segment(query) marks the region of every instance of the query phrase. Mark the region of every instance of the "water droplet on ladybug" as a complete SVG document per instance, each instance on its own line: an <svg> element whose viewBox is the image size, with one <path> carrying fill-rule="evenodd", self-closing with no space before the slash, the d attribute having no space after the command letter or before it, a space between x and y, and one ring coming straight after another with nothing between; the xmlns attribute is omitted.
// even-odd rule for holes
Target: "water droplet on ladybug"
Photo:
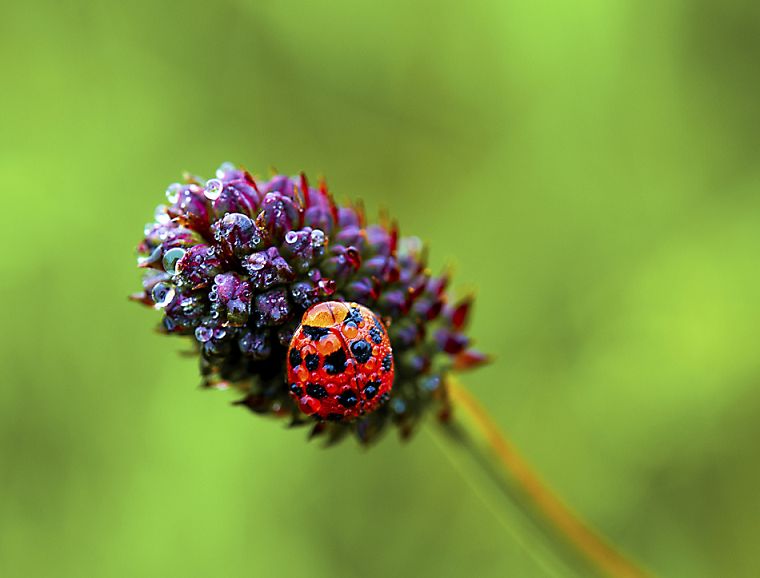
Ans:
<svg viewBox="0 0 760 578"><path fill-rule="evenodd" d="M326 335L317 342L316 346L318 353L324 356L328 355L334 352L342 346L339 340L336 336L332 334Z"/></svg>
<svg viewBox="0 0 760 578"><path fill-rule="evenodd" d="M355 338L358 333L358 328L355 323L351 322L347 322L343 328L343 333L347 339L351 339Z"/></svg>
<svg viewBox="0 0 760 578"><path fill-rule="evenodd" d="M321 403L316 399L309 396L305 396L299 400L299 404L301 411L307 415L311 415L319 411L321 407Z"/></svg>

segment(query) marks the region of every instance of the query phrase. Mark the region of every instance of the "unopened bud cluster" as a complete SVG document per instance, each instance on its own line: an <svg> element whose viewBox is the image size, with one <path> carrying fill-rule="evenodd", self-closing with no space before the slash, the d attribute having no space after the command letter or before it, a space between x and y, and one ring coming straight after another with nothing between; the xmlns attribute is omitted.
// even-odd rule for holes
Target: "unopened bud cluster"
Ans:
<svg viewBox="0 0 760 578"><path fill-rule="evenodd" d="M398 426L403 436L408 436L423 415L432 409L445 418L449 411L444 376L447 371L472 367L485 361L463 332L471 305L470 297L452 304L447 295L448 276L434 277L427 268L424 252L416 238L399 238L396 225L367 224L360 206L336 204L324 184L312 189L304 177L275 176L268 181L257 181L247 172L225 163L209 181L188 176L183 184L172 184L167 191L167 203L156 208L155 221L145 227L144 239L139 245L139 266L145 269L142 292L134 298L163 312L161 331L192 338L199 353L204 386L221 388L234 387L244 393L239 403L258 413L285 416L295 425L312 424L312 435L324 435L332 443L351 433L364 443L372 441L389 423ZM305 311L316 303L329 300L361 303L375 313L387 326L397 372L389 400L378 409L346 424L320 421L302 414L289 395L286 374L287 347Z"/></svg>

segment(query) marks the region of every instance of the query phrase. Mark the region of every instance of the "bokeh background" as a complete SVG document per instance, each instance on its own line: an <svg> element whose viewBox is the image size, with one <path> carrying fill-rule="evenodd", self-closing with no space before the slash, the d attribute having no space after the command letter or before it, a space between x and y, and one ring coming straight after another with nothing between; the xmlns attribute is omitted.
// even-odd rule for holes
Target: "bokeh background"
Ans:
<svg viewBox="0 0 760 578"><path fill-rule="evenodd" d="M164 576L459 577L545 576L543 567L503 528L424 430L406 446L390 436L368 453L348 444L327 451L304 441L304 434L230 406L229 394L199 391L195 360L181 357L185 344L151 332L159 315L125 300L139 286L133 250L166 186L186 170L208 177L222 161L235 161L264 176L271 170L325 176L339 198L362 197L373 212L385 206L409 232L430 242L434 267L454 266L457 292L478 291L472 334L497 360L465 381L559 494L627 551L662 577L760 576L759 334L760 232L760 4L747 0L529 2L471 1L193 1L181 3L27 0L0 5L0 169L3 184L0 427L0 575L5 577Z"/></svg>

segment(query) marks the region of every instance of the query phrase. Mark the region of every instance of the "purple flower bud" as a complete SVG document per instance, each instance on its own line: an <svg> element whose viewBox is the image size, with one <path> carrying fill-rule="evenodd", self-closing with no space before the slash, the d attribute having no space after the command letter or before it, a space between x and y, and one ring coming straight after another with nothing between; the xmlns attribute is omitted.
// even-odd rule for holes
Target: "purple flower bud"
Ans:
<svg viewBox="0 0 760 578"><path fill-rule="evenodd" d="M449 354L458 354L466 348L469 342L468 338L463 334L445 329L441 329L436 332L435 337L438 344L441 350Z"/></svg>
<svg viewBox="0 0 760 578"><path fill-rule="evenodd" d="M372 225L365 228L368 248L372 253L381 256L391 256L392 236L385 228L378 225Z"/></svg>
<svg viewBox="0 0 760 578"><path fill-rule="evenodd" d="M318 301L319 291L311 281L300 281L292 285L290 293L294 303L303 310L306 310Z"/></svg>
<svg viewBox="0 0 760 578"><path fill-rule="evenodd" d="M291 198L275 191L266 194L261 204L261 211L257 217L256 222L260 227L265 228L277 239L283 239L287 232L300 227L300 211Z"/></svg>
<svg viewBox="0 0 760 578"><path fill-rule="evenodd" d="M255 360L263 360L268 358L271 353L271 347L269 337L269 332L253 330L244 332L238 340L239 347L242 353L251 357Z"/></svg>
<svg viewBox="0 0 760 578"><path fill-rule="evenodd" d="M322 267L324 274L339 279L344 279L351 275L360 268L361 262L361 258L359 252L353 247L346 247L338 245L333 247L330 252L333 256L325 260Z"/></svg>
<svg viewBox="0 0 760 578"><path fill-rule="evenodd" d="M324 255L327 242L326 235L320 230L313 230L310 226L298 231L290 231L286 233L282 247L282 254L289 262L293 264L295 270L300 273L306 273L313 263Z"/></svg>
<svg viewBox="0 0 760 578"><path fill-rule="evenodd" d="M198 231L204 231L208 229L209 217L207 201L203 194L203 189L197 185L191 184L176 190L169 197L170 203L176 194L176 199L167 209L169 216L173 218L177 218L183 224Z"/></svg>
<svg viewBox="0 0 760 578"><path fill-rule="evenodd" d="M338 223L343 232L349 229L362 230L363 215L355 207L340 207L338 210Z"/></svg>
<svg viewBox="0 0 760 578"><path fill-rule="evenodd" d="M376 290L370 278L362 278L348 284L345 289L346 296L350 300L360 302L367 302L374 299L376 296Z"/></svg>
<svg viewBox="0 0 760 578"><path fill-rule="evenodd" d="M299 185L294 179L283 175L279 175L272 178L269 182L264 185L263 190L264 194L275 192L290 196L292 199L294 191Z"/></svg>
<svg viewBox="0 0 760 578"><path fill-rule="evenodd" d="M389 309L394 317L399 315L406 311L407 307L407 294L403 291L399 289L396 289L383 293L379 300L383 307Z"/></svg>
<svg viewBox="0 0 760 578"><path fill-rule="evenodd" d="M230 213L242 213L248 215L254 214L256 206L244 195L236 188L232 186L225 186L219 195L213 202L213 212L218 218Z"/></svg>
<svg viewBox="0 0 760 578"><path fill-rule="evenodd" d="M431 321L437 318L440 314L443 307L443 302L437 299L427 297L421 298L414 303L412 309L415 314L428 321Z"/></svg>
<svg viewBox="0 0 760 578"><path fill-rule="evenodd" d="M305 210L303 221L305 225L320 229L331 233L334 229L335 218L329 208L330 207L317 206L312 206Z"/></svg>
<svg viewBox="0 0 760 578"><path fill-rule="evenodd" d="M290 306L285 289L280 288L258 294L255 299L255 306L254 310L256 327L280 325L286 321L290 314Z"/></svg>
<svg viewBox="0 0 760 578"><path fill-rule="evenodd" d="M249 274L253 286L258 290L266 289L276 284L286 283L294 278L294 274L287 261L283 258L275 247L270 247L269 249L251 254L243 261L242 265Z"/></svg>
<svg viewBox="0 0 760 578"><path fill-rule="evenodd" d="M222 254L226 256L235 256L239 258L250 253L263 244L262 235L251 218L241 213L230 213L212 225L211 229L214 239L218 245Z"/></svg>
<svg viewBox="0 0 760 578"><path fill-rule="evenodd" d="M250 313L251 295L251 289L250 284L235 273L224 273L216 276L214 280L214 286L212 290L216 297L215 301L218 308L226 314L227 323L232 326L243 326L247 321Z"/></svg>
<svg viewBox="0 0 760 578"><path fill-rule="evenodd" d="M363 233L363 229L357 226L352 225L342 229L334 236L334 243L346 246L354 246L357 250L362 251L365 244L365 239Z"/></svg>
<svg viewBox="0 0 760 578"><path fill-rule="evenodd" d="M314 422L302 415L290 396L285 378L289 343L305 311L321 300L351 300L369 307L386 326L394 353L375 361L383 368L395 367L395 383L378 410L364 414L351 423L318 422L311 432L334 442L351 432L363 443L371 442L389 425L395 425L402 436L409 436L428 409L434 406L439 417L449 415L444 372L454 369L468 369L486 362L489 358L470 347L464 332L471 307L471 296L456 303L447 292L448 276L432 277L427 267L427 252L418 238L399 238L397 225L386 222L366 226L362 205L338 206L323 182L311 189L304 175L294 178L279 176L258 182L246 171L225 163L210 180L186 176L186 184L172 184L167 191L168 205L159 205L138 247L139 263L144 272L142 291L132 298L162 313L161 331L191 338L200 354L201 373L206 387L243 387L245 396L239 403L256 412L289 417L294 425Z"/></svg>
<svg viewBox="0 0 760 578"><path fill-rule="evenodd" d="M201 244L188 249L184 255L176 264L177 276L178 285L187 286L192 289L197 289L208 285L215 276L222 271L222 265L213 248L207 245Z"/></svg>

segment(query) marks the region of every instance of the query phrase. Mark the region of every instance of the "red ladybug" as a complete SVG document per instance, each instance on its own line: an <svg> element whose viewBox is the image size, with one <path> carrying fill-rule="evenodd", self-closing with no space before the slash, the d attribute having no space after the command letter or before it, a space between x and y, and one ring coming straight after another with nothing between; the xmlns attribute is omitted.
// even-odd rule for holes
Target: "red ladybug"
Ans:
<svg viewBox="0 0 760 578"><path fill-rule="evenodd" d="M391 346L385 327L374 313L362 305L351 302L330 301L316 304L306 311L298 328L292 338L288 352L288 379L291 395L298 401L300 409L306 414L333 421L347 421L374 410L388 398L393 383L394 367Z"/></svg>

